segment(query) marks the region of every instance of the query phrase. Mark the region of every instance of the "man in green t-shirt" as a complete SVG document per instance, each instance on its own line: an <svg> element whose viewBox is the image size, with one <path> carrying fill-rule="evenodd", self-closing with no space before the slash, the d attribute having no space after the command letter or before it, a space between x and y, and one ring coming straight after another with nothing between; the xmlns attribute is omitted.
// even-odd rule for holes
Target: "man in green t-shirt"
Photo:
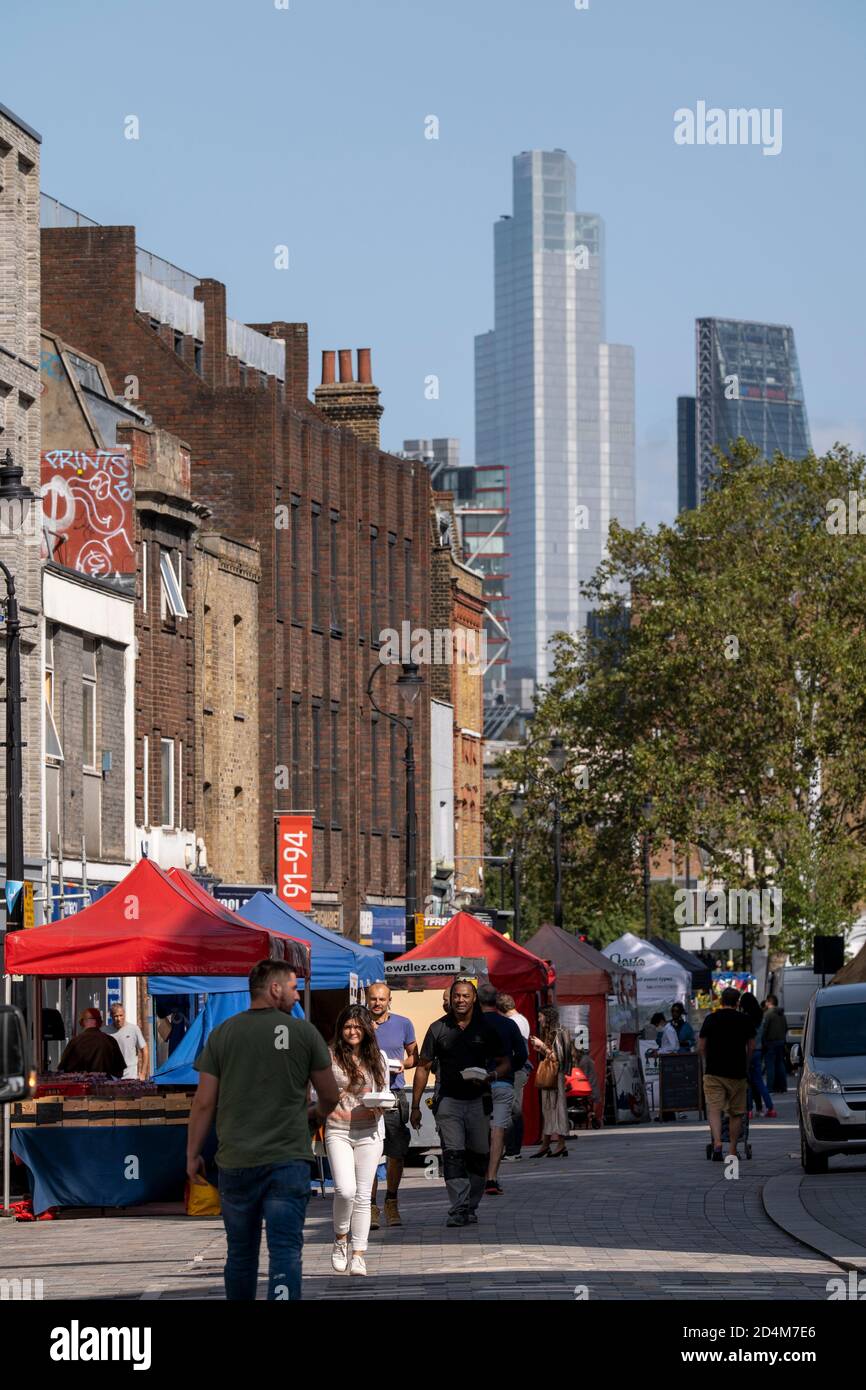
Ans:
<svg viewBox="0 0 866 1390"><path fill-rule="evenodd" d="M251 1008L216 1027L194 1064L200 1075L188 1129L187 1172L191 1183L200 1179L205 1167L200 1152L216 1119L220 1199L227 1240L227 1259L224 1271L226 1298L233 1301L255 1300L263 1219L270 1254L268 1300L300 1300L303 1227L310 1187L311 1131L320 1126L337 1104L339 1095L327 1046L315 1026L289 1015L298 998L296 972L284 962L264 959L250 971ZM308 1106L308 1083L316 1087L317 1103Z"/></svg>

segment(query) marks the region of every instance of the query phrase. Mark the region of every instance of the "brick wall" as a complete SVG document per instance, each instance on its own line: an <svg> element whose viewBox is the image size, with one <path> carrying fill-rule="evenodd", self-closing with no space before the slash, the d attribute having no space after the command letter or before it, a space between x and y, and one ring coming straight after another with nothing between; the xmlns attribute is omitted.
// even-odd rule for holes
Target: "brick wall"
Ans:
<svg viewBox="0 0 866 1390"><path fill-rule="evenodd" d="M190 498L190 458L184 443L164 431L125 424L118 427L118 441L130 446L134 465L136 496L135 535L136 557L136 636L138 652L135 681L135 824L140 827L172 825L179 830L197 831L201 823L201 707L196 698L196 605L194 599L195 539L202 517ZM187 613L186 617L173 614L164 599L161 561L164 554L172 566ZM162 740L172 741L173 799L168 821L164 821ZM145 799L145 738L147 742L147 795Z"/></svg>
<svg viewBox="0 0 866 1390"><path fill-rule="evenodd" d="M485 608L482 578L467 569L462 562L456 536L453 496L449 493L436 493L431 517L432 539L432 593L431 616L434 627L447 630L452 635L452 662L433 665L430 678L435 697L451 704L454 712L455 891L482 886L477 871L483 860L483 664L478 660ZM439 515L452 518L449 536L443 538L439 526ZM475 654L475 661L462 659Z"/></svg>
<svg viewBox="0 0 866 1390"><path fill-rule="evenodd" d="M274 321L257 329L286 343L286 381L249 372L242 386L238 361L225 355L225 287L203 279L195 290L206 311L201 373L135 310L135 229L117 228L43 230L43 315L46 326L104 362L114 383L136 377L140 403L160 426L177 434L190 445L193 498L208 507L219 533L260 546L259 647L255 682L258 694L258 851L263 878L274 882L274 809L310 809L316 780L320 791L314 846L314 898L322 914L341 912L344 930L357 936L360 906L369 898L398 899L403 895L402 834L379 829L387 804L390 772L383 733L378 788L370 764L371 719L365 684L378 655L370 624L387 615L389 537L393 536L391 585L393 612L429 627L429 477L424 466L394 458L330 423L306 400L307 326ZM429 684L412 712L417 731L419 846L429 844ZM377 677L377 698L383 708L401 711L392 672ZM274 787L279 765L291 769L295 792ZM420 851L419 896L424 897L429 879L428 856ZM319 728L319 777L313 768L316 722ZM318 527L318 579L314 570L315 533ZM406 604L407 553L412 603ZM376 530L376 558L371 560L371 528Z"/></svg>
<svg viewBox="0 0 866 1390"><path fill-rule="evenodd" d="M40 259L39 254L39 137L0 109L0 460L10 449L15 463L23 468L23 481L38 493L40 477L39 452ZM1 535L2 556L14 577L24 630L21 641L22 738L24 743L22 776L25 859L38 862L43 854L42 775L42 680L41 641L35 639L41 611L41 567L37 528L35 545L9 534ZM5 757L0 759L0 856L5 856ZM0 674L5 702L5 652L0 645ZM0 577L0 595L5 596L5 585Z"/></svg>
<svg viewBox="0 0 866 1390"><path fill-rule="evenodd" d="M263 881L259 849L258 704L256 682L259 643L258 620L259 563L258 549L213 533L200 534L195 551L195 592L197 639L196 675L201 722L201 758L203 793L203 828L210 870L228 883L259 883Z"/></svg>

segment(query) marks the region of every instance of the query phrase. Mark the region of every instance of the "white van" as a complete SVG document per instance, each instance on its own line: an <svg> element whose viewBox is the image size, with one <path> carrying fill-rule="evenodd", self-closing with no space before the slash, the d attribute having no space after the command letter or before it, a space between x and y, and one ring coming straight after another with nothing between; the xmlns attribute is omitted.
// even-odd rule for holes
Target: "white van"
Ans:
<svg viewBox="0 0 866 1390"><path fill-rule="evenodd" d="M794 1042L802 1042L804 1023L809 1004L816 991L822 987L822 977L814 973L810 966L795 966L785 965L770 974L767 993L775 994L786 1017L788 1028L787 1040L788 1048ZM823 982L829 985L829 977L823 976Z"/></svg>
<svg viewBox="0 0 866 1390"><path fill-rule="evenodd" d="M819 990L810 1003L803 1042L794 1047L792 1055L796 1065L803 1065L798 1088L798 1106L802 1167L808 1174L827 1173L829 1156L838 1154L862 1157L866 1151L866 984L850 984Z"/></svg>

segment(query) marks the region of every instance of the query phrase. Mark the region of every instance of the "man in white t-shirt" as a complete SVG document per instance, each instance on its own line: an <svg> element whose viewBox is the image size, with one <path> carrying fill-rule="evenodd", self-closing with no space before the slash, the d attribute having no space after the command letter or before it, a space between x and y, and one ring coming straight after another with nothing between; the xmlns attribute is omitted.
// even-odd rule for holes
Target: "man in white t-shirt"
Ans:
<svg viewBox="0 0 866 1390"><path fill-rule="evenodd" d="M114 1038L120 1049L126 1064L122 1079L146 1079L148 1072L148 1049L144 1036L136 1024L127 1024L125 1010L121 1004L113 1004L110 1010L112 1023L103 1027L103 1032Z"/></svg>
<svg viewBox="0 0 866 1390"><path fill-rule="evenodd" d="M661 1034L658 1050L660 1054L668 1055L679 1052L679 1038L672 1021L667 1021L662 1013L659 1023Z"/></svg>
<svg viewBox="0 0 866 1390"><path fill-rule="evenodd" d="M523 1119L522 1108L523 1092L529 1072L526 1068L521 1068L514 1076L514 1092L511 1124L506 1132L503 1161L520 1161L523 1136ZM507 994L501 993L497 997L497 1009L517 1026L525 1042L529 1042L530 1024L527 1018L517 1011L513 997Z"/></svg>

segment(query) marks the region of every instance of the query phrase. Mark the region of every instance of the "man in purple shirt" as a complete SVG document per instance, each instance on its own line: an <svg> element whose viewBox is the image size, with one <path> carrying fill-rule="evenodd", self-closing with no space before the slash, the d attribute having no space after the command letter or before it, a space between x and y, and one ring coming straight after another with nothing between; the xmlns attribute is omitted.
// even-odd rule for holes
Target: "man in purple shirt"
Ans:
<svg viewBox="0 0 866 1390"><path fill-rule="evenodd" d="M417 1048L414 1027L410 1019L391 1012L391 991L386 983L375 983L366 988L366 1005L371 1015L379 1048L390 1060L390 1085L396 1100L395 1108L384 1112L384 1156L387 1162L387 1186L384 1212L387 1225L394 1228L402 1225L398 1202L398 1191L411 1141L409 1126L409 1104L403 1072L417 1065ZM379 1210L377 1204L377 1180L373 1180L371 1229L379 1229Z"/></svg>

